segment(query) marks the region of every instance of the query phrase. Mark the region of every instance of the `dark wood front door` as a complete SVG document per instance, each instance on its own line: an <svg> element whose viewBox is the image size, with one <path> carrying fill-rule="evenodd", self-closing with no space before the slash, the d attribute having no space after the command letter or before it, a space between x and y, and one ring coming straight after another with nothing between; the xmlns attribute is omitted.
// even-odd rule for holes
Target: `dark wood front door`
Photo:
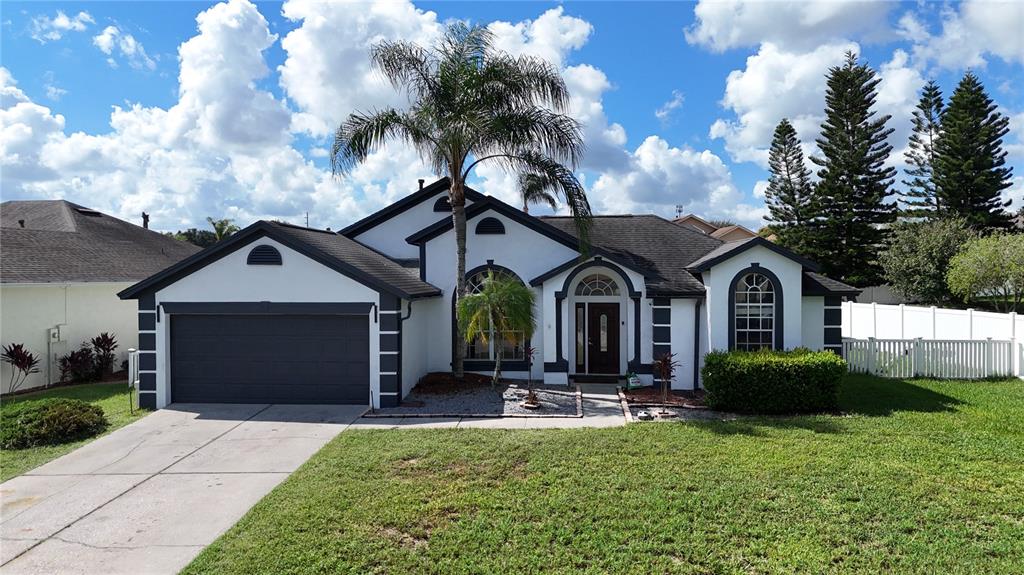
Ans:
<svg viewBox="0 0 1024 575"><path fill-rule="evenodd" d="M620 331L619 324L619 303L588 303L588 373L595 374L619 374L620 349L619 342Z"/></svg>

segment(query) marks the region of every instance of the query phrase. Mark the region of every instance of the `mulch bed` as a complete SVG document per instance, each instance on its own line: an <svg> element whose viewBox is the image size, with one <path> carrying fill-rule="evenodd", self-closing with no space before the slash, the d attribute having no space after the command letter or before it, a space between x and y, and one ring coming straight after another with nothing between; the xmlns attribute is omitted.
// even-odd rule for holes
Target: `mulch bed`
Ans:
<svg viewBox="0 0 1024 575"><path fill-rule="evenodd" d="M667 402L663 400L662 390L657 387L643 387L629 390L623 389L622 394L625 400L633 406L674 406L693 409L705 409L704 396L704 390L693 391L673 390L668 394Z"/></svg>
<svg viewBox="0 0 1024 575"><path fill-rule="evenodd" d="M573 417L582 417L580 392L570 387L534 384L533 388L542 406L538 409L527 409L521 405L527 394L527 381L505 380L497 386L492 386L490 377L471 374L460 380L448 374L427 374L397 407L377 409L363 417Z"/></svg>

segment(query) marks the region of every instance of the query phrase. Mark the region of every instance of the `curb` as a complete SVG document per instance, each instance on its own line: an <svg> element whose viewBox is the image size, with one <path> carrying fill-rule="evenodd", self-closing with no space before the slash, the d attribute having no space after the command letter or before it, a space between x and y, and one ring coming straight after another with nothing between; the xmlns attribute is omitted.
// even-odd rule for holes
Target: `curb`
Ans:
<svg viewBox="0 0 1024 575"><path fill-rule="evenodd" d="M628 403L624 394L621 387L617 387L617 392L623 412L624 417L627 424L635 422L631 412Z"/></svg>

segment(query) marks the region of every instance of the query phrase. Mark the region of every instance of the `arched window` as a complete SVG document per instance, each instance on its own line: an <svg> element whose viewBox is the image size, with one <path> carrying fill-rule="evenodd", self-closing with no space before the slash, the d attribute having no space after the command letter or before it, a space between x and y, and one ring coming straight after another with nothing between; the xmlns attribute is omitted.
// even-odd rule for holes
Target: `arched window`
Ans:
<svg viewBox="0 0 1024 575"><path fill-rule="evenodd" d="M620 295L620 290L618 284L611 278L602 274L597 273L586 276L578 285L575 292L576 296L616 296Z"/></svg>
<svg viewBox="0 0 1024 575"><path fill-rule="evenodd" d="M466 359L495 361L499 348L502 353L502 361L520 361L525 360L526 341L524 331L506 331L499 335L492 330L485 342L477 335L468 343ZM499 269L486 269L467 277L467 293L472 294L479 293L482 289L491 271L496 279L511 279L522 282L519 278L510 272Z"/></svg>
<svg viewBox="0 0 1024 575"><path fill-rule="evenodd" d="M433 209L434 212L451 212L452 210L450 200L447 195L443 195L437 199L434 204Z"/></svg>
<svg viewBox="0 0 1024 575"><path fill-rule="evenodd" d="M501 221L492 217L484 217L477 225L474 232L479 235L496 235L505 234L505 227Z"/></svg>
<svg viewBox="0 0 1024 575"><path fill-rule="evenodd" d="M280 252L272 246L263 244L257 246L250 251L247 257L247 265L282 265L282 258Z"/></svg>
<svg viewBox="0 0 1024 575"><path fill-rule="evenodd" d="M777 301L775 287L771 279L762 273L751 272L742 276L735 284L734 313L735 349L742 350L774 349L777 343L775 339L777 318L775 313Z"/></svg>

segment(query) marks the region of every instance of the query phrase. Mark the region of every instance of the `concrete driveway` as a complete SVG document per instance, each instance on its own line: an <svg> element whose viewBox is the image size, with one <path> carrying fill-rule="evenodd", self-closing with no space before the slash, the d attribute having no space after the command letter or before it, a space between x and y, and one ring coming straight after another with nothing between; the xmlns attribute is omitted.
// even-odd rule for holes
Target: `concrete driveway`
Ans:
<svg viewBox="0 0 1024 575"><path fill-rule="evenodd" d="M18 573L145 574L176 573L240 518L258 501L367 409L360 406L329 406L174 404L23 475L0 484L0 573L7 575Z"/></svg>

